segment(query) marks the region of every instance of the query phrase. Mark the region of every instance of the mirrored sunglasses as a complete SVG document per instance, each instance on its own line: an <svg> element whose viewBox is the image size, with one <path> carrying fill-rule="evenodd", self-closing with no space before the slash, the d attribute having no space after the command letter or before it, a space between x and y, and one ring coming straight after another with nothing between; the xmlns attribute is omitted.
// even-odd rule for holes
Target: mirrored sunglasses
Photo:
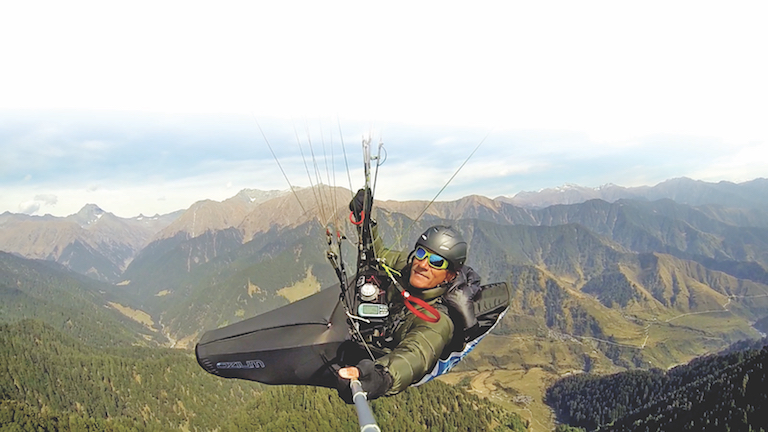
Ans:
<svg viewBox="0 0 768 432"><path fill-rule="evenodd" d="M430 266L436 269L442 270L447 269L449 264L447 260L439 255L428 251L424 248L418 245L415 250L414 257L419 261L423 260L427 258Z"/></svg>

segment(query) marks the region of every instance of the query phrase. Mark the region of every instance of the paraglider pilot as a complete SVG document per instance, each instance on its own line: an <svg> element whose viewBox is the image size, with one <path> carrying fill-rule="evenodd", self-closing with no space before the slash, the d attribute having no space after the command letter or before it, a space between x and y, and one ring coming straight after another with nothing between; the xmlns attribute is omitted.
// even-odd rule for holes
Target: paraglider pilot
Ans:
<svg viewBox="0 0 768 432"><path fill-rule="evenodd" d="M399 282L412 295L423 300L439 312L439 319L435 322L429 322L406 308L402 297L391 288L386 293L390 313L386 319L384 334L388 336L383 343L385 354L375 360L365 359L348 368L357 368L362 386L369 399L396 394L422 379L433 368L444 351L459 334L461 343L472 338L478 326L472 307L472 300L480 289L480 277L466 263L467 245L460 233L451 227L439 225L431 227L419 236L412 251L408 253L385 250L376 235L374 243L376 254L382 262L399 272ZM339 380L338 393L346 402L351 403L349 381L340 376L348 376L348 371L341 370ZM359 217L365 194L361 189L350 204L350 209Z"/></svg>

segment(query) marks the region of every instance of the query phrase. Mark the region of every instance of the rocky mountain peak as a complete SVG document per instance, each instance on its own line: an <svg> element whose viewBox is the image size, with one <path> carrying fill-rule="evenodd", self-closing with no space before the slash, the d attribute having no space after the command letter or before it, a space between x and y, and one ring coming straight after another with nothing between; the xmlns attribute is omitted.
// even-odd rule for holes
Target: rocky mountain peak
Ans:
<svg viewBox="0 0 768 432"><path fill-rule="evenodd" d="M243 189L234 196L233 199L238 199L251 204L259 204L267 201L271 199L276 198L290 192L286 190L276 190L264 191L256 189Z"/></svg>
<svg viewBox="0 0 768 432"><path fill-rule="evenodd" d="M72 221L77 223L83 228L87 227L101 219L107 213L96 204L86 204L79 212L66 218Z"/></svg>

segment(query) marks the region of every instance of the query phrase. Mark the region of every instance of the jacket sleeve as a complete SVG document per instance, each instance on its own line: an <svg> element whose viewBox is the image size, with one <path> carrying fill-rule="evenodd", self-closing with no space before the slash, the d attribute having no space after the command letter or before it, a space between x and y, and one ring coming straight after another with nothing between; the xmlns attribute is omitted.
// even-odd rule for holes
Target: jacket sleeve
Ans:
<svg viewBox="0 0 768 432"><path fill-rule="evenodd" d="M440 319L435 323L430 323L418 318L414 317L412 325L406 332L400 343L389 353L378 359L376 363L385 367L393 378L393 383L387 395L391 395L401 392L413 383L417 382L433 369L445 347L451 340L454 326L447 313L441 313Z"/></svg>

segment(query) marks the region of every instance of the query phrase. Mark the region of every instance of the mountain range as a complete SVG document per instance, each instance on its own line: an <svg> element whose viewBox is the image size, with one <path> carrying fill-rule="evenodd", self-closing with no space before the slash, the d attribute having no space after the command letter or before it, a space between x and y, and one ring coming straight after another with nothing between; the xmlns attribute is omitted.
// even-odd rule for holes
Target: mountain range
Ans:
<svg viewBox="0 0 768 432"><path fill-rule="evenodd" d="M468 263L487 281L507 281L512 288L512 309L498 329L450 377L481 394L499 398L511 408L547 424L552 414L542 403L546 384L565 373L582 372L608 373L637 368L667 368L720 349L737 340L758 337L768 314L768 182L762 179L740 184L698 182L679 178L650 188L625 188L635 196L568 198L579 202L546 205L548 197L522 207L505 198L470 196L452 202L376 201L376 219L385 245L406 250L419 232L436 223L452 223L463 233L471 248ZM324 186L279 192L246 190L223 202L200 201L184 211L152 217L119 218L91 204L69 218L0 214L1 280L5 296L15 301L3 310L2 317L35 317L64 332L88 334L89 319L75 314L77 304L89 304L102 315L92 322L130 322L135 336L132 343L190 348L203 331L247 318L333 285L337 277L326 261L326 230L340 230L348 239L341 250L348 263L354 261L356 229L346 221L351 190ZM56 304L41 286L56 286L55 297L69 300ZM633 189L668 191L657 199Z"/></svg>
<svg viewBox="0 0 768 432"><path fill-rule="evenodd" d="M297 189L293 200L290 191L263 191L247 189L222 202L207 200L197 202L188 209L162 215L122 218L103 210L94 204L88 204L77 213L66 217L34 216L6 212L0 215L0 250L28 258L55 261L77 272L106 282L119 282L130 263L148 244L161 239L173 237L182 232L192 239L206 232L237 228L248 239L272 226L289 225L308 220L307 215L318 215L326 207L338 211L344 207L349 191L337 187L325 197L312 197L312 189ZM728 182L710 183L683 178L666 181L652 187L623 187L610 184L596 188L569 185L535 192L521 192L512 197L499 197L492 200L478 195L451 202L438 202L428 208L425 214L449 220L474 217L472 207L483 208L491 212L513 208L517 214L506 217L507 222L517 224L548 224L545 216L537 218L527 211L562 205L581 204L594 199L611 203L621 200L652 201L667 199L686 205L748 209L754 212L739 211L738 216L751 219L736 223L749 225L764 223L762 211L768 211L768 179L758 179L738 184ZM425 202L384 201L377 204L382 208L414 218L427 206ZM264 208L261 204L280 197L285 198ZM308 208L303 208L303 202L309 203ZM319 216L328 220L328 214ZM728 217L722 214L715 217Z"/></svg>
<svg viewBox="0 0 768 432"><path fill-rule="evenodd" d="M154 235L178 217L179 213L150 217L140 216L128 219L118 217L105 211L92 203L84 207L76 214L61 218L48 215L40 217L6 212L0 215L0 243L3 251L20 255L27 258L54 261L82 274L104 281L114 281L119 278L137 252L149 243Z"/></svg>
<svg viewBox="0 0 768 432"><path fill-rule="evenodd" d="M694 180L687 178L676 178L665 181L654 186L626 187L608 184L595 188L591 188L570 184L533 192L523 191L511 197L500 197L500 199L520 207L531 208L539 208L561 204L575 204L593 199L599 199L609 202L613 202L622 199L648 200L671 199L679 203L695 206L709 204L715 204L727 207L768 209L768 197L766 193L768 180L763 178L741 183L723 181L715 183Z"/></svg>
<svg viewBox="0 0 768 432"><path fill-rule="evenodd" d="M430 224L441 222L457 224L470 242L470 262L489 280L511 280L510 268L529 265L562 289L564 299L576 294L582 310L593 300L607 310L667 311L663 315L718 309L719 305L738 307L747 323L763 318L762 290L768 281L768 218L762 207L768 184L763 178L742 184L701 182L677 178L650 188L620 188L632 196L666 193L670 196L652 202L646 199L588 200L573 204L517 206L505 199L470 196L452 202L384 201L376 203L382 237L394 248L405 249L415 234ZM70 217L32 216L5 213L0 216L0 244L3 250L21 257L55 262L75 272L106 283L134 302L130 308L145 312L169 332L166 336L189 345L204 329L222 325L287 303L289 289L313 291L333 284L336 276L324 260L325 225L317 221L332 221L354 241L354 229L341 221L352 193L344 188L319 187L282 191L245 190L222 202L204 200L173 214L123 219L90 204ZM566 309L558 319L546 318L547 327L573 320ZM757 300L744 307L736 300L749 297ZM634 317L628 328L647 319ZM743 207L726 207L726 202L738 202ZM697 207L680 201L703 203ZM573 331L569 324L560 330ZM424 210L420 221L412 222ZM350 246L347 256L355 254Z"/></svg>

